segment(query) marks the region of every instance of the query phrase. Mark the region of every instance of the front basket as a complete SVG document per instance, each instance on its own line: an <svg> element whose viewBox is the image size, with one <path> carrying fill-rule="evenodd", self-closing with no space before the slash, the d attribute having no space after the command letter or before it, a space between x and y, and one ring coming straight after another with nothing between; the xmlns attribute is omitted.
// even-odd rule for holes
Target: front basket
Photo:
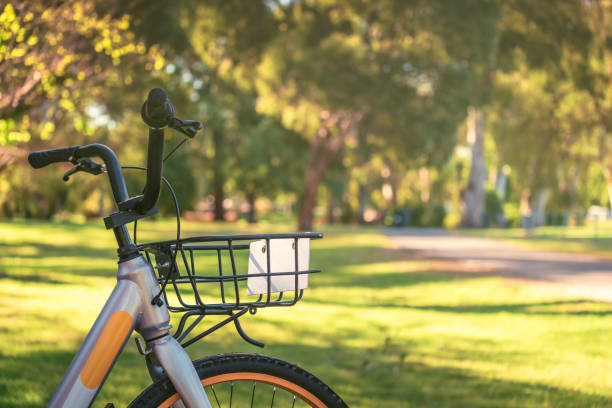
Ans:
<svg viewBox="0 0 612 408"><path fill-rule="evenodd" d="M203 236L142 244L138 248L155 268L163 288L163 297L170 311L184 314L176 333L182 332L186 321L190 316L198 316L211 315L229 315L231 320L235 320L247 311L254 313L260 307L293 305L301 299L308 284L308 275L320 272L320 269L311 269L309 264L310 240L322 238L322 233L305 233L229 235L221 236Z"/></svg>

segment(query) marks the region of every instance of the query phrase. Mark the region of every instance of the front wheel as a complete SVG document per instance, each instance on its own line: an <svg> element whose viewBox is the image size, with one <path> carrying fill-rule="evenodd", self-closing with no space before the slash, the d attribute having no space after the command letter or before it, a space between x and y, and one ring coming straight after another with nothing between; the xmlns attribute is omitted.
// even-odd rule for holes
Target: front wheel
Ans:
<svg viewBox="0 0 612 408"><path fill-rule="evenodd" d="M347 406L333 390L317 378L299 367L281 360L261 355L249 354L223 354L194 361L194 365L212 405L219 408L232 407L291 407L338 408ZM172 383L166 377L148 387L130 404L129 408L151 407L165 408L169 407L180 399Z"/></svg>

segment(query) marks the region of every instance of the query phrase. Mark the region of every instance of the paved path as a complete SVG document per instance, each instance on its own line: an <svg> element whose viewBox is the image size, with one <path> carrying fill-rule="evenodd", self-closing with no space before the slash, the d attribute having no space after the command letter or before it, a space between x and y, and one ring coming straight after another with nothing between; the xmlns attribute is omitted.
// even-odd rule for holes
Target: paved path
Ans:
<svg viewBox="0 0 612 408"><path fill-rule="evenodd" d="M600 259L594 256L535 250L516 246L511 243L490 239L450 235L444 230L408 228L388 229L386 233L390 236L397 247L417 253L426 258L462 262L461 268L498 274L503 276L554 283L562 286L564 290L573 295L612 302L612 261Z"/></svg>

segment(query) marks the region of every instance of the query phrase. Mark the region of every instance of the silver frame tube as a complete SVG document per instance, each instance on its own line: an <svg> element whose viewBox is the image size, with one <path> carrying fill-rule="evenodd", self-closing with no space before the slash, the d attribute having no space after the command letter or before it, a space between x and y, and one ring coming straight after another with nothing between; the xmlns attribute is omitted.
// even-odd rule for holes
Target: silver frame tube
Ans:
<svg viewBox="0 0 612 408"><path fill-rule="evenodd" d="M120 263L117 276L118 282L47 406L51 408L60 407L87 407L92 403L112 368L123 347L134 329L147 340L160 365L171 380L186 406L211 408L211 406L194 367L187 353L169 333L170 316L166 305L156 306L152 305L151 300L160 290L153 268L141 255Z"/></svg>
<svg viewBox="0 0 612 408"><path fill-rule="evenodd" d="M213 408L207 396L197 373L190 358L174 337L167 336L162 339L152 342L152 349L155 357L159 363L164 369L179 395L181 396L182 402L186 407L192 407Z"/></svg>

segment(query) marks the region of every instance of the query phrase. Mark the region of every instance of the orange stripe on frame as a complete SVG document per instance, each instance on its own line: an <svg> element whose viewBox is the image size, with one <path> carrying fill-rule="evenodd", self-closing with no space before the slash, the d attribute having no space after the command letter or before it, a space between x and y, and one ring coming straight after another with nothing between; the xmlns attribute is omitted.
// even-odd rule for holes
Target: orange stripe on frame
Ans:
<svg viewBox="0 0 612 408"><path fill-rule="evenodd" d="M91 389L95 389L99 387L130 331L132 326L132 318L130 314L124 311L118 311L112 315L109 319L93 349L80 374L81 381L86 388Z"/></svg>

